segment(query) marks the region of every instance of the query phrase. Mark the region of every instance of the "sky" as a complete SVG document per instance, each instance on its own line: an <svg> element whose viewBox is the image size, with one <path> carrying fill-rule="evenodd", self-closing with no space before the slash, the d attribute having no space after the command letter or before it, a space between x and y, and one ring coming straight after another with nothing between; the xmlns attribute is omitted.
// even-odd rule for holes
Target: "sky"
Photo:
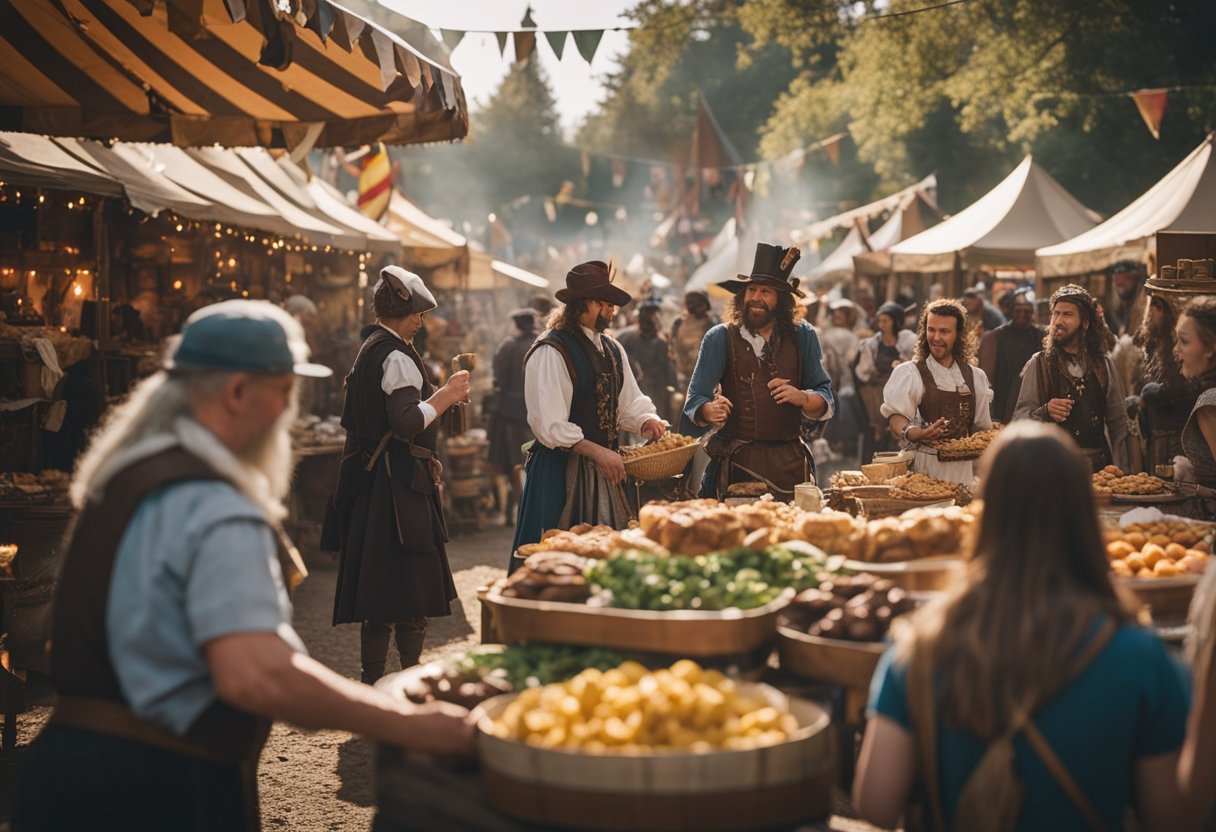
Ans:
<svg viewBox="0 0 1216 832"><path fill-rule="evenodd" d="M382 4L434 28L465 30L509 31L518 29L529 5L538 28L542 30L596 29L629 24L620 14L635 5L638 0L445 0L381 0ZM562 61L558 62L543 34L538 34L537 54L552 89L563 130L569 139L576 132L584 117L596 108L604 96L603 82L618 66L618 59L628 46L627 32L606 31L590 66L578 53L572 37L567 37ZM474 110L488 101L509 69L515 51L509 37L504 58L500 53L495 35L469 32L453 52L452 65L460 74L467 99Z"/></svg>

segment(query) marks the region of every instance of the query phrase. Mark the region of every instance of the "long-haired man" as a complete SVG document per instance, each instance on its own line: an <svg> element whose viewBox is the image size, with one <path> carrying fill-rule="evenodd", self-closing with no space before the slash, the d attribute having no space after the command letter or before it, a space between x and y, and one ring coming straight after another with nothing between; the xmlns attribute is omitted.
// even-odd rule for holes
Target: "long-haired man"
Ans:
<svg viewBox="0 0 1216 832"><path fill-rule="evenodd" d="M761 243L757 247L752 273L718 284L735 294L728 310L728 323L711 327L703 340L684 404L684 432L699 433L718 428L707 447L711 460L703 478L701 496L723 498L733 483L760 482L778 499L792 499L795 484L815 480L814 458L803 436L803 422L830 419L835 403L831 383L823 367L823 354L815 330L795 315L795 296L802 297L792 271L800 256L799 250Z"/></svg>
<svg viewBox="0 0 1216 832"><path fill-rule="evenodd" d="M967 326L967 310L959 300L943 299L929 302L923 310L918 327L917 343L912 361L896 366L884 389L882 411L892 433L905 447L915 448L914 469L938 478L966 485L971 483L975 475L975 462L963 460L941 461L931 444L939 440L963 437L992 426L990 407L993 395L987 376L982 369L973 365L975 350L974 332Z"/></svg>
<svg viewBox="0 0 1216 832"><path fill-rule="evenodd" d="M1031 418L1058 423L1071 435L1089 459L1095 471L1112 463L1126 471L1128 467L1128 424L1123 387L1109 353L1114 338L1100 319L1095 301L1083 287L1070 283L1056 291L1050 299L1051 317L1049 332L1043 343L1043 349L1032 357L1024 369L1014 419Z"/></svg>

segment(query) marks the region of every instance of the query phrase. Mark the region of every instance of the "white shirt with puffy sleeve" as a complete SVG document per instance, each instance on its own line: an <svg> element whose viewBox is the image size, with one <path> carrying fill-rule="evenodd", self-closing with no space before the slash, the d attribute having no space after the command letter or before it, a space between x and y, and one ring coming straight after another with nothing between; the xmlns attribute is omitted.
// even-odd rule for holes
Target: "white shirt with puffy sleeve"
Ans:
<svg viewBox="0 0 1216 832"><path fill-rule="evenodd" d="M412 359L401 351L395 350L385 358L382 367L381 387L386 396L401 388L410 387L417 389L420 395L423 385L423 378L418 367ZM423 428L427 427L438 417L435 408L425 401L420 401L418 407L424 418ZM380 323L382 328L406 344L399 334Z"/></svg>

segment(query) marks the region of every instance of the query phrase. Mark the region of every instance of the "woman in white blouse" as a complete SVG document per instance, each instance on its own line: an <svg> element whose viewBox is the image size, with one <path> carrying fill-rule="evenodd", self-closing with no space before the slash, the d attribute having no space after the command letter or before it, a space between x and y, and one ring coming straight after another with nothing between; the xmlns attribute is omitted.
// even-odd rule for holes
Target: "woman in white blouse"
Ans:
<svg viewBox="0 0 1216 832"><path fill-rule="evenodd" d="M993 427L990 412L992 393L989 381L983 371L972 364L974 356L974 338L966 327L966 310L958 300L938 300L927 305L921 316L913 360L896 366L884 389L881 413L887 419L890 430L903 446L916 449L913 469L947 481L969 485L975 477L975 461L941 461L931 443L962 436Z"/></svg>

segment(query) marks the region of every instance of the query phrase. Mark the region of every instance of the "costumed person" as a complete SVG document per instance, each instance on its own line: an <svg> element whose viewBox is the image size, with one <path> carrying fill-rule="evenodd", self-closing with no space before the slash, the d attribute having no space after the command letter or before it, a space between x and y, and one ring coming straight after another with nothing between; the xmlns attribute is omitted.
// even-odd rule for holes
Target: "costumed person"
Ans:
<svg viewBox="0 0 1216 832"><path fill-rule="evenodd" d="M360 653L363 682L373 682L385 673L390 640L394 637L403 669L417 663L424 643L428 618L449 615L451 602L457 595L446 553L447 531L441 499L441 465L437 456L438 417L458 402L469 401L469 373L455 371L444 386L436 390L412 341L437 301L418 276L398 266L387 266L373 290L374 323L361 332L364 342L345 381L346 394L341 421L347 435L336 486L322 528L321 549L340 553L332 624L361 623Z"/></svg>
<svg viewBox="0 0 1216 832"><path fill-rule="evenodd" d="M994 395L992 409L993 419L1007 425L1011 420L1021 385L1021 371L1032 356L1041 349L1047 331L1035 324L1035 296L1031 287L1023 287L1005 295L1010 298L1011 321L983 334L979 344L978 363L990 380Z"/></svg>
<svg viewBox="0 0 1216 832"><path fill-rule="evenodd" d="M851 458L859 452L859 440L864 432L865 417L855 383L854 368L858 359L861 341L856 332L859 316L857 307L850 299L840 298L828 303L829 325L819 333L823 351L823 366L830 380L835 400L833 407L834 415L825 432L825 436L836 458Z"/></svg>
<svg viewBox="0 0 1216 832"><path fill-rule="evenodd" d="M529 424L536 438L525 465L525 480L512 550L539 541L544 531L586 523L624 528L633 515L622 486L626 472L618 449L621 432L638 433L647 440L657 440L667 432L667 425L657 414L653 402L640 391L625 350L616 340L604 334L619 307L631 301L628 293L614 285L615 271L601 260L576 265L566 276L566 286L555 294L561 306L525 358L524 388Z"/></svg>
<svg viewBox="0 0 1216 832"><path fill-rule="evenodd" d="M1182 455L1175 460L1175 477L1183 481L1194 482L1209 489L1216 489L1216 295L1205 295L1191 300L1184 309L1176 327L1176 353L1182 374L1194 385L1198 395L1181 434Z"/></svg>
<svg viewBox="0 0 1216 832"><path fill-rule="evenodd" d="M636 324L626 328L617 334L617 339L628 355L641 391L654 402L656 413L665 421L671 421L671 392L676 382L675 369L670 356L669 344L660 331L660 301L648 299L639 304Z"/></svg>
<svg viewBox="0 0 1216 832"><path fill-rule="evenodd" d="M803 434L804 422L830 420L834 406L834 395L817 335L811 325L795 317L795 296L803 296L791 273L800 256L800 250L762 243L757 245L752 273L718 284L734 294L728 313L729 323L716 325L705 335L684 405L685 432L695 436L716 429L706 448L711 459L702 481L701 496L723 499L732 484L760 482L777 499L792 500L795 484L815 481L815 461Z"/></svg>
<svg viewBox="0 0 1216 832"><path fill-rule="evenodd" d="M887 419L882 414L883 390L895 367L912 359L916 346L916 333L903 328L904 310L898 303L890 302L879 308L875 317L877 332L862 342L856 372L859 381L861 397L869 423L869 432L863 440L861 457L863 461L871 458L875 450L882 450L890 443L885 441L889 436Z"/></svg>
<svg viewBox="0 0 1216 832"><path fill-rule="evenodd" d="M1111 279L1119 299L1119 304L1112 314L1107 316L1110 325L1117 336L1136 334L1144 318L1147 299L1144 286L1147 275L1144 265L1132 260L1122 260L1114 264L1110 270Z"/></svg>
<svg viewBox="0 0 1216 832"><path fill-rule="evenodd" d="M1129 468L1127 446L1128 424L1123 387L1109 354L1114 338L1099 318L1094 298L1082 287L1070 283L1051 295L1050 333L1043 343L1043 349L1034 355L1024 368L1014 419L1031 418L1058 423L1069 433L1090 459L1095 472L1112 463L1126 472Z"/></svg>
<svg viewBox="0 0 1216 832"><path fill-rule="evenodd" d="M983 508L964 579L892 628L895 643L880 659L871 688L868 719L853 788L853 804L860 817L883 828L895 828L913 798L922 802L922 828L938 831L1122 830L1130 808L1148 830L1195 829L1183 821L1175 775L1183 743L1189 704L1184 676L1155 632L1139 625L1109 578L1109 562L1092 494L1090 465L1063 431L1051 425L1021 422L1003 432L983 456Z"/></svg>
<svg viewBox="0 0 1216 832"><path fill-rule="evenodd" d="M975 460L940 460L931 442L962 437L993 427L990 409L992 393L986 373L972 364L974 345L972 330L968 329L966 310L960 301L947 299L928 302L923 312L918 329L916 350L912 361L895 367L885 389L881 412L887 418L889 430L906 447L915 448L913 469L939 479L970 486L975 476Z"/></svg>
<svg viewBox="0 0 1216 832"><path fill-rule="evenodd" d="M685 314L677 318L673 323L669 340L672 359L675 365L677 374L677 382L681 389L686 388L695 366L700 347L706 333L718 323L717 317L711 312L711 305L707 292L694 290L686 293L684 297Z"/></svg>
<svg viewBox="0 0 1216 832"><path fill-rule="evenodd" d="M1174 295L1155 293L1152 288L1146 288L1148 298L1144 318L1135 336L1135 347L1142 357L1132 380L1132 389L1137 392L1126 399L1130 427L1137 427L1145 445L1144 470L1154 474L1157 466L1171 464L1175 457L1182 454L1181 435L1196 400L1197 390L1182 374L1175 352L1175 329L1177 318L1172 300Z"/></svg>
<svg viewBox="0 0 1216 832"><path fill-rule="evenodd" d="M504 516L508 523L513 523L522 485L514 470L524 462L523 446L534 438L528 425L526 403L524 393L524 359L536 339L536 311L526 307L510 314L517 333L503 340L496 350L493 361L494 406L490 418L488 461L509 479L510 497L504 509Z"/></svg>
<svg viewBox="0 0 1216 832"><path fill-rule="evenodd" d="M1000 310L985 298L985 289L981 286L973 286L964 290L962 297L962 302L967 312L968 320L967 324L977 341L987 332L993 331L1007 322Z"/></svg>
<svg viewBox="0 0 1216 832"><path fill-rule="evenodd" d="M466 710L444 703L417 706L344 678L309 657L292 624L291 592L305 576L304 566L280 526L292 477L290 426L295 418L296 375L327 377L330 369L311 363L300 324L271 303L237 300L206 307L189 317L162 370L139 383L125 402L112 410L75 471L70 494L77 513L69 536L52 617L51 681L59 696L53 713L22 759L13 812L13 828L29 832L78 830L258 832L257 763L273 719L306 728L354 731L374 740L436 753L473 752L473 730Z"/></svg>

